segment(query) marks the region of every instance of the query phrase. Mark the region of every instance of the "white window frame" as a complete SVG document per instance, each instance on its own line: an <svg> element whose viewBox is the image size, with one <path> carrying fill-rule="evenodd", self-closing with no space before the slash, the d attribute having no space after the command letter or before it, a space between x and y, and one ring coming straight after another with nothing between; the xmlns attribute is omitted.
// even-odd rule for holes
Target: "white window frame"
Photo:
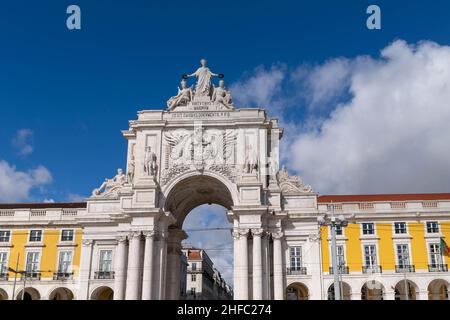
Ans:
<svg viewBox="0 0 450 320"><path fill-rule="evenodd" d="M28 243L31 244L42 244L43 242L44 234L44 230L42 229L30 229L28 233ZM40 231L40 241L31 241L31 235L32 231Z"/></svg>
<svg viewBox="0 0 450 320"><path fill-rule="evenodd" d="M41 271L41 267L42 251L40 250L28 250L26 251L25 262L25 271L28 273L40 273ZM37 264L37 270L28 270L29 260L28 262L29 256L30 253L38 254L38 262L34 262L34 264Z"/></svg>
<svg viewBox="0 0 450 320"><path fill-rule="evenodd" d="M7 275L8 271L9 261L10 255L8 251L0 251L0 255L4 255L3 254L6 256L5 263L5 272ZM0 274L2 274L2 270L0 267Z"/></svg>
<svg viewBox="0 0 450 320"><path fill-rule="evenodd" d="M431 220L429 221L425 221L425 233L428 235L436 236L440 235L441 231L441 227L439 221L435 220ZM434 223L434 221L437 225L437 232L428 232L428 223Z"/></svg>
<svg viewBox="0 0 450 320"><path fill-rule="evenodd" d="M372 242L363 242L362 245L362 250L363 266L368 267L376 267L380 265L379 262L379 256L378 243ZM366 264L365 247L367 246L373 246L375 251L375 260L371 266L370 266Z"/></svg>
<svg viewBox="0 0 450 320"><path fill-rule="evenodd" d="M69 273L73 272L73 264L74 254L74 250L68 249L62 249L58 251L56 264L57 268L56 272L59 273ZM60 268L60 258L63 253L65 253L66 252L70 252L71 256L71 258L68 270L66 271L61 271Z"/></svg>
<svg viewBox="0 0 450 320"><path fill-rule="evenodd" d="M114 250L111 248L99 248L98 251L98 271L101 272L113 272L114 270ZM102 252L104 251L110 251L111 253L111 257L110 262L111 260L110 266L110 270L103 270L101 269L102 263Z"/></svg>
<svg viewBox="0 0 450 320"><path fill-rule="evenodd" d="M75 240L75 230L70 228L63 228L65 229L61 229L60 236L60 242L63 243L73 243ZM72 231L72 240L63 240L63 232L66 231Z"/></svg>
<svg viewBox="0 0 450 320"><path fill-rule="evenodd" d="M409 232L408 223L403 221L395 221L393 224L393 234L396 236L405 236L409 234ZM405 224L405 232L403 233L396 233L396 229L395 224L397 223L401 223Z"/></svg>
<svg viewBox="0 0 450 320"><path fill-rule="evenodd" d="M289 258L289 266L292 272L293 271L300 271L303 266L303 247L300 245L292 245L294 246L289 246L288 250ZM298 255L294 255L294 256L290 253L292 252L291 249L293 249L296 251L298 250L300 254ZM292 265L292 257L294 257L296 262L299 260L299 265L295 264L295 266Z"/></svg>
<svg viewBox="0 0 450 320"><path fill-rule="evenodd" d="M413 260L412 262L411 246L409 242L400 241L398 242L394 242L394 248L396 265L400 267L400 263L398 255L397 246L400 245L405 245L407 246L408 254L408 261L410 266L414 265Z"/></svg>
<svg viewBox="0 0 450 320"><path fill-rule="evenodd" d="M0 229L0 232L9 232L9 236L8 241L0 241L0 246L3 245L9 245L11 242L12 234L12 230L8 229Z"/></svg>
<svg viewBox="0 0 450 320"><path fill-rule="evenodd" d="M440 261L441 262L436 265L441 265L445 264L444 257L444 256L441 251L440 244L440 242L434 241L429 241L431 242L427 242L427 249L428 253L429 265L433 265L432 262L432 258L431 245L436 245L438 249L439 257Z"/></svg>
<svg viewBox="0 0 450 320"><path fill-rule="evenodd" d="M372 237L376 236L376 227L375 223L371 222L366 222L362 223L361 224L361 237ZM370 223L373 227L373 233L367 234L364 233L364 227L365 223L367 225L370 225Z"/></svg>

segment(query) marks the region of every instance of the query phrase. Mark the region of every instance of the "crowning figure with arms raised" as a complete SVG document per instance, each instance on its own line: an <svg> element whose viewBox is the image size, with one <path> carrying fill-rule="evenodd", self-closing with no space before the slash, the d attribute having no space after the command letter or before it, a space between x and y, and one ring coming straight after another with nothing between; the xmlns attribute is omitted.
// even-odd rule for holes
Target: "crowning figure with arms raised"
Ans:
<svg viewBox="0 0 450 320"><path fill-rule="evenodd" d="M195 89L195 96L198 97L203 96L207 96L211 97L211 78L216 77L223 78L224 74L216 74L210 71L210 69L206 66L207 62L206 59L201 59L200 62L201 66L193 73L188 75L183 75L183 78L197 77L197 81Z"/></svg>

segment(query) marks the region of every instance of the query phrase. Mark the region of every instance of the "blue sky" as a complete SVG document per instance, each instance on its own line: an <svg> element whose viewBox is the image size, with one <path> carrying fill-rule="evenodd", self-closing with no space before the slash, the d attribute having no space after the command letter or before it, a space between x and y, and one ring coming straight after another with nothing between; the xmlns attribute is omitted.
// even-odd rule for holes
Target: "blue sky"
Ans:
<svg viewBox="0 0 450 320"><path fill-rule="evenodd" d="M0 7L0 107L3 121L0 127L0 158L23 172L42 164L52 173L53 181L42 189L31 189L30 199L38 201L47 198L63 201L71 194L87 195L105 176L110 176L118 166L124 166L125 144L119 130L127 128L127 120L136 118L136 111L145 108L163 108L168 97L174 93L180 74L195 70L200 57L207 57L213 70L225 73L227 82L232 83L261 65L268 66L278 62L293 66L304 63L317 64L338 56L352 57L363 54L377 55L380 50L395 39L400 38L412 43L426 38L444 44L449 42L448 1L375 1L382 8L382 31L369 31L365 26L367 1L265 1L251 2L233 1L215 3L210 1L79 1L3 1ZM32 129L33 153L19 157L10 142L19 129ZM82 12L82 31L70 31L65 28L66 9L69 4L78 4ZM305 114L300 102L299 108L291 116L300 122Z"/></svg>
<svg viewBox="0 0 450 320"><path fill-rule="evenodd" d="M449 162L450 118L448 108L450 81L450 26L448 1L283 1L105 1L101 0L47 1L2 1L0 9L0 202L31 201L70 201L82 199L118 168L125 166L126 145L120 131L128 128L128 120L135 119L137 110L165 108L165 101L176 92L180 74L195 71L200 58L206 57L213 72L224 73L238 106L263 106L273 116L279 117L285 129L283 162L321 193L450 192ZM201 214L205 215L205 226L227 225L223 215L217 215L220 209L204 206L188 218L186 225L195 224ZM66 9L71 3L80 6L82 14L82 30L70 32L66 27ZM382 30L366 29L366 7L374 3L381 7ZM220 263L224 271L228 270L232 259L228 256ZM193 236L190 241L201 245L208 236Z"/></svg>

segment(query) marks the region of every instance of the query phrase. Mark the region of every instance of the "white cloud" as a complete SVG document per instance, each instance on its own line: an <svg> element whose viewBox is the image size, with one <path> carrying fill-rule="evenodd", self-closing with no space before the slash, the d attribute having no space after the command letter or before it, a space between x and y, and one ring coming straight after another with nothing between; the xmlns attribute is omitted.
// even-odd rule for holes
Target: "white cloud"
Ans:
<svg viewBox="0 0 450 320"><path fill-rule="evenodd" d="M25 156L31 154L33 151L33 147L30 140L32 139L33 135L33 131L29 129L21 129L16 132L16 134L12 140L12 144L17 150L19 154L20 155Z"/></svg>
<svg viewBox="0 0 450 320"><path fill-rule="evenodd" d="M18 171L16 167L3 160L0 160L0 202L11 202L24 201L29 199L31 190L35 188L44 186L52 181L52 176L48 169L41 165L33 169L26 171Z"/></svg>
<svg viewBox="0 0 450 320"><path fill-rule="evenodd" d="M233 272L232 268L233 260L233 241L231 235L231 231L227 230L212 230L208 231L187 231L189 238L184 241L184 243L192 245L198 248L206 249L207 254L212 260L214 265L221 273L226 282L230 285L232 285ZM196 229L227 228L232 228L231 224L227 221L226 214L226 209L218 205L203 205L196 208L189 213L183 225L183 230Z"/></svg>
<svg viewBox="0 0 450 320"><path fill-rule="evenodd" d="M300 93L296 95L291 88L278 88L275 93L287 95L283 100L291 102L293 97L306 105L304 123L299 125L285 120L293 118L294 114L288 114L283 118L289 129L285 133L290 153L283 153L288 166L300 173L305 182L312 185L319 193L341 193L446 192L450 191L450 103L450 47L430 42L421 42L416 45L409 45L399 39L383 49L377 58L362 56L351 59L342 58L332 59L319 66L307 68L302 66L285 74L285 81L289 78ZM317 110L316 105L326 106L328 113L324 114ZM298 108L288 112L300 112ZM297 99L302 96L303 102Z"/></svg>

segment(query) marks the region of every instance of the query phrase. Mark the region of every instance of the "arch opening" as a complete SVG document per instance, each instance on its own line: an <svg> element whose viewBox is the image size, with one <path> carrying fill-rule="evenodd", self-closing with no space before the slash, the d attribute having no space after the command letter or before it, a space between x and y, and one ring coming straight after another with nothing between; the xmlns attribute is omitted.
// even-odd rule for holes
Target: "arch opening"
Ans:
<svg viewBox="0 0 450 320"><path fill-rule="evenodd" d="M114 294L113 290L110 287L104 286L100 287L99 287L94 290L91 295L91 300L113 300L113 296Z"/></svg>
<svg viewBox="0 0 450 320"><path fill-rule="evenodd" d="M289 285L286 290L286 299L289 300L308 300L309 298L309 291L307 286L302 283L296 282Z"/></svg>
<svg viewBox="0 0 450 320"><path fill-rule="evenodd" d="M395 289L395 300L415 300L417 299L418 291L418 286L413 282L409 280L401 280L396 284Z"/></svg>
<svg viewBox="0 0 450 320"><path fill-rule="evenodd" d="M16 300L40 300L41 296L38 290L32 287L28 287L24 290L26 291L23 293L23 289L19 291L16 297Z"/></svg>
<svg viewBox="0 0 450 320"><path fill-rule="evenodd" d="M428 296L429 300L449 300L449 284L446 280L440 279L436 279L432 281L431 281L429 285L428 286Z"/></svg>
<svg viewBox="0 0 450 320"><path fill-rule="evenodd" d="M188 177L176 183L169 192L165 200L164 207L166 211L170 211L176 219L176 227L181 228L186 217L194 208L206 204L216 204L224 207L229 210L233 207L233 198L230 190L223 181L219 180L218 178L207 175L196 175L194 176Z"/></svg>
<svg viewBox="0 0 450 320"><path fill-rule="evenodd" d="M384 300L384 287L380 282L373 280L368 282L367 282L362 286L361 291L361 300Z"/></svg>
<svg viewBox="0 0 450 320"><path fill-rule="evenodd" d="M186 259L186 280L179 290L185 295L180 298L190 300L227 300L232 299L233 243L231 232L232 227L229 222L226 214L227 210L225 207L215 204L208 205L204 204L193 209L187 214L182 226L188 237L183 241L182 246L183 255Z"/></svg>
<svg viewBox="0 0 450 320"><path fill-rule="evenodd" d="M6 291L0 288L0 301L3 300L8 300L8 295Z"/></svg>
<svg viewBox="0 0 450 320"><path fill-rule="evenodd" d="M52 291L49 296L49 300L73 300L74 298L73 292L69 289L68 288L60 287L61 288L57 288Z"/></svg>
<svg viewBox="0 0 450 320"><path fill-rule="evenodd" d="M351 288L346 282L342 282L341 280L341 289L340 287L341 295L341 299L344 300L350 300L351 298ZM335 300L335 296L334 283L330 285L328 289L328 300Z"/></svg>

